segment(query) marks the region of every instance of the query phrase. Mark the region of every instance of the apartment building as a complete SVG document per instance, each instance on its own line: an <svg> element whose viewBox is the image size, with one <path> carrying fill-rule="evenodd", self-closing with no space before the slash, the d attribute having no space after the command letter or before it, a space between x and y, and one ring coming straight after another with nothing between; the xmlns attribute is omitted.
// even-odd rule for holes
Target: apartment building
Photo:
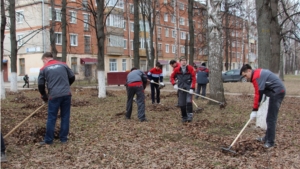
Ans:
<svg viewBox="0 0 300 169"><path fill-rule="evenodd" d="M18 80L22 80L22 78L25 74L29 75L31 81L35 80L38 76L39 70L43 65L41 59L42 54L50 50L50 35L49 31L52 20L51 4L49 0L36 1L26 0L18 0L16 6L16 19L18 47L17 70ZM96 1L92 0L67 0L67 60L66 62L75 73L77 79L92 79L96 78L97 66L97 42L96 38L94 16L90 10L97 7ZM169 66L169 60L178 58L185 55L185 52L189 52L186 43L189 39L189 26L186 0L159 0L157 4L153 4L156 25L153 34L153 45L158 57L158 61L163 64L163 73L169 76L172 70ZM131 69L133 62L133 53L134 15L133 0L107 0L105 9L106 17L105 35L106 35L104 51L105 55L105 72L121 72ZM207 12L201 8L196 8L203 4L195 2L194 19L193 19L195 38L195 45L194 62L198 65L208 60L208 52L206 44L206 21ZM140 43L139 48L140 64L140 68L145 71L147 70L147 58L145 42L150 46L150 34L149 21L145 21L145 34L142 16L140 13ZM61 59L62 43L61 18L61 1L55 0L55 23L56 47L58 51L57 60ZM10 42L9 27L7 27L4 45L4 59L6 63L4 67L7 74L5 80L10 80ZM238 58L242 58L241 54L236 54L232 51L233 58L232 63L241 62ZM244 55L248 55L246 48L236 47L236 53L240 50L245 50ZM236 42L236 46L241 46L242 42ZM234 36L241 34L236 32Z"/></svg>

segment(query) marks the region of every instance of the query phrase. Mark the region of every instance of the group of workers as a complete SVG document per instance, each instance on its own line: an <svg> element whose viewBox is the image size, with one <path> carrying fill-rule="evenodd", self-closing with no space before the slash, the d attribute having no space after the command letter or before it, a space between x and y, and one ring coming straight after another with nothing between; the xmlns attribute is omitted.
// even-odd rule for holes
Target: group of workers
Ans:
<svg viewBox="0 0 300 169"><path fill-rule="evenodd" d="M265 136L257 138L257 141L264 143L264 148L269 148L275 146L275 134L278 112L286 91L285 87L280 78L267 69L259 69L253 70L251 66L247 64L244 64L240 71L240 75L248 81L252 82L255 90L253 109L250 115L250 119L256 118L257 113L263 94L270 98L266 121L267 125ZM196 83L198 84L196 93L199 94L202 87L202 95L206 96L206 86L208 82L208 77L209 71L204 63L198 68L187 64L187 61L185 57L180 57L179 63L174 60L170 60L170 64L173 68L173 71L170 77L170 81L174 88L178 94L178 108L180 106L182 122L191 122L193 119L193 113L192 96L194 93L196 87ZM158 62L155 67L148 72L148 80L142 71L134 69L128 74L127 80L128 90L127 89L128 95L126 113L126 118L130 119L132 108L132 103L134 95L137 95L138 117L141 122L147 121L145 114L145 101L144 90L148 81L151 83L151 94L152 104L160 103L160 93L159 86L163 85L163 78L161 66ZM155 98L155 90L156 92L156 101Z"/></svg>
<svg viewBox="0 0 300 169"><path fill-rule="evenodd" d="M42 100L48 104L48 115L46 127L46 132L44 140L39 145L52 145L54 137L54 132L58 111L60 108L61 119L60 138L61 144L67 143L68 139L70 119L71 95L71 91L70 87L75 80L75 76L71 69L64 63L54 60L51 52L45 52L42 57L44 65L40 70L38 81L38 87ZM275 134L279 108L285 96L286 90L284 85L277 75L266 69L259 69L253 70L249 64L244 64L240 71L240 75L244 78L253 83L255 93L253 105L253 109L250 115L251 120L256 118L258 108L264 94L270 98L266 121L267 125L265 136L256 139L263 143L265 148L269 148L275 146ZM205 63L196 70L194 66L188 65L185 57L180 57L179 62L171 60L169 65L173 67L173 71L170 77L170 81L174 88L178 94L178 108L180 106L182 122L191 122L193 119L192 95L193 95L196 87L196 83L198 84L197 93L200 94L200 88L202 88L202 95L205 96L206 86L208 82L208 76L209 70L205 67ZM148 82L150 82L152 104L160 104L160 86L164 86L162 70L162 65L158 63L148 72L148 76L142 71L133 67L127 77L127 92L126 119L130 119L132 112L132 102L136 94L136 102L138 106L138 117L141 122L147 121L145 113L145 98L144 91ZM1 163L6 161L4 140L1 132ZM24 77L25 84L28 84L28 76ZM48 94L44 89L47 87Z"/></svg>

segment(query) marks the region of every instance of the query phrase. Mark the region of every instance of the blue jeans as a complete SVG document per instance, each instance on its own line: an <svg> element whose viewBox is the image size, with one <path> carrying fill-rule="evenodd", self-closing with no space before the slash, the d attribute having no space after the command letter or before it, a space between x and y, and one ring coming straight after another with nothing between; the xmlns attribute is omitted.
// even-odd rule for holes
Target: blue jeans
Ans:
<svg viewBox="0 0 300 169"><path fill-rule="evenodd" d="M67 95L69 96L64 96L52 99L48 101L48 117L46 127L46 133L44 141L48 144L52 144L53 143L55 127L57 116L59 108L60 108L61 120L60 135L59 133L60 140L61 142L65 142L69 139L67 137L69 132L70 116L71 99L71 95Z"/></svg>

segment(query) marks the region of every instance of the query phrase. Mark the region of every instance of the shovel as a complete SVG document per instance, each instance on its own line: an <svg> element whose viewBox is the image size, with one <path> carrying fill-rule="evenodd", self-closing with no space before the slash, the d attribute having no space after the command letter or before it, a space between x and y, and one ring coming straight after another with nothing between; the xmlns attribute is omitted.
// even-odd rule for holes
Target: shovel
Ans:
<svg viewBox="0 0 300 169"><path fill-rule="evenodd" d="M46 104L44 104L42 105L37 109L33 112L20 123L15 127L7 134L3 137L5 138L7 137L12 133L20 126L26 121L39 110Z"/></svg>

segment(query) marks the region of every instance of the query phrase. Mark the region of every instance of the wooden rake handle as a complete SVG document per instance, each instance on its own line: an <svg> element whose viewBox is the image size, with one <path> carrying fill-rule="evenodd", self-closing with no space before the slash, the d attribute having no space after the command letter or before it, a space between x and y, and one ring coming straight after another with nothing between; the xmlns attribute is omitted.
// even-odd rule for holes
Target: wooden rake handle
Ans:
<svg viewBox="0 0 300 169"><path fill-rule="evenodd" d="M16 126L8 133L3 137L5 138L7 137L12 133L20 126L26 121L39 110L46 104L44 104L41 106L33 112L28 116L21 122Z"/></svg>
<svg viewBox="0 0 300 169"><path fill-rule="evenodd" d="M250 118L243 128L237 136L230 146L231 148L233 146L242 133L251 121L253 119Z"/></svg>
<svg viewBox="0 0 300 169"><path fill-rule="evenodd" d="M206 97L196 93L192 93L195 95L209 100L216 102L217 103L222 104L224 104L216 100ZM190 92L186 90L181 88L178 88L178 89L189 93Z"/></svg>

